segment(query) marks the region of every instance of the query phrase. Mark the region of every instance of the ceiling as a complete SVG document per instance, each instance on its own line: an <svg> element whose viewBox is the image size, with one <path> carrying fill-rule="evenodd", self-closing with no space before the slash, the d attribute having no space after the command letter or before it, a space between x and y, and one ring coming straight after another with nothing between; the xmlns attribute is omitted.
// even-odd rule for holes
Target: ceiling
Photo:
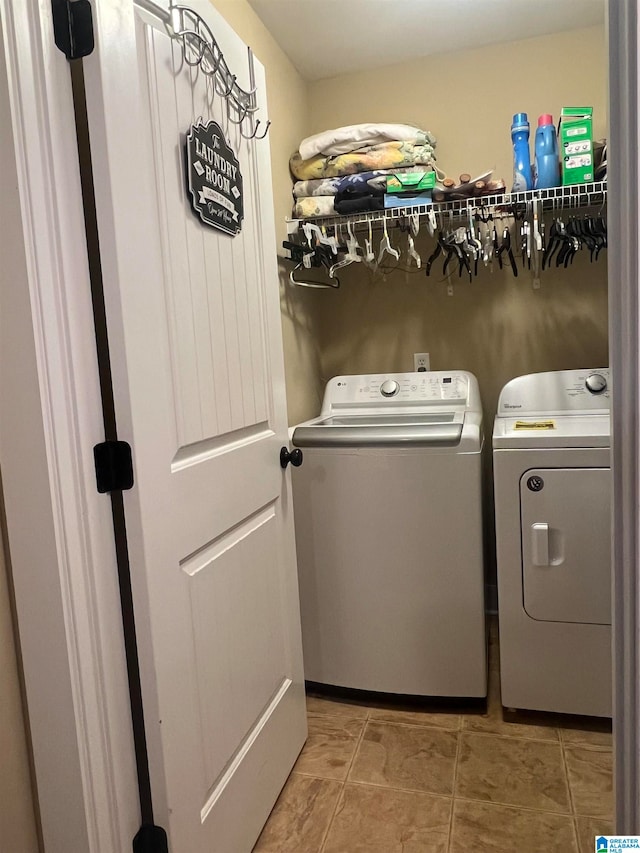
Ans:
<svg viewBox="0 0 640 853"><path fill-rule="evenodd" d="M606 0L249 0L250 4L279 44L305 79L315 80L355 71L371 69L420 57L570 30L604 23Z"/></svg>

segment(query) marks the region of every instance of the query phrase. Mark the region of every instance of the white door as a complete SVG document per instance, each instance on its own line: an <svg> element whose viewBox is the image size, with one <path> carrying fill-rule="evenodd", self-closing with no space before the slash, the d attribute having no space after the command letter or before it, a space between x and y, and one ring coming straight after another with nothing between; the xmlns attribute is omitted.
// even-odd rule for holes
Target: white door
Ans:
<svg viewBox="0 0 640 853"><path fill-rule="evenodd" d="M145 0L101 0L93 5L96 51L85 60L86 91L102 267L119 438L132 444L136 484L124 497L140 656L155 817L169 832L171 853L243 853L250 850L304 741L306 730L298 600L289 477L279 466L279 449L288 442L268 139L247 141L227 118L224 100L202 73L185 64L180 43L169 38L161 6ZM240 162L244 185L244 220L241 233L234 238L202 224L190 207L185 186L184 141L191 124L201 117L221 124ZM206 0L191 0L190 5L205 19L243 88L249 88L247 48ZM260 116L266 116L264 71L256 65Z"/></svg>

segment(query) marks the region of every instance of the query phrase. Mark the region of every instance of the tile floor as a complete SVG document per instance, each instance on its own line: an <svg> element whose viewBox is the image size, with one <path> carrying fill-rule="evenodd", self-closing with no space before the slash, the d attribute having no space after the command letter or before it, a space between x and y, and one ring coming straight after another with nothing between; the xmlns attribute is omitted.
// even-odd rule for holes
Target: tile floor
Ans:
<svg viewBox="0 0 640 853"><path fill-rule="evenodd" d="M443 713L355 704L308 696L309 737L253 853L529 853L593 853L595 835L612 833L612 738L604 722L566 719L555 715L509 715L500 707L497 643L492 630L490 694L486 712Z"/></svg>

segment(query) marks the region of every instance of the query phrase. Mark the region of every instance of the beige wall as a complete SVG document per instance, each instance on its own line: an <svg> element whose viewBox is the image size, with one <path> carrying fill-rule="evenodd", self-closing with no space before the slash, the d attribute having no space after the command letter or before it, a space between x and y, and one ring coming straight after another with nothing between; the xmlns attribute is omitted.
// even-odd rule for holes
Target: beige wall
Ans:
<svg viewBox="0 0 640 853"><path fill-rule="evenodd" d="M274 249L282 257L281 243L286 237L285 218L291 215L291 181L288 167L289 157L307 133L309 114L308 86L266 29L246 0L210 0L213 4L264 65L266 73L269 114L272 124L269 134L271 154L277 243ZM294 423L312 416L318 410L321 393L319 351L314 327L315 321L314 299L286 285L285 270L281 269L281 290L283 333L289 416L289 422Z"/></svg>
<svg viewBox="0 0 640 853"><path fill-rule="evenodd" d="M31 788L31 782L15 646L7 574L0 541L0 752L2 767L0 774L0 850L7 853L38 853L38 846Z"/></svg>

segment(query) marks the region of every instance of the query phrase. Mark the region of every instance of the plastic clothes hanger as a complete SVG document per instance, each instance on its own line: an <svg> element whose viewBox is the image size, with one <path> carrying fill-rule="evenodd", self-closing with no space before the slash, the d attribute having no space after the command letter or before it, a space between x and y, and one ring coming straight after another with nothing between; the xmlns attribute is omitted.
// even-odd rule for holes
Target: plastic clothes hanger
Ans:
<svg viewBox="0 0 640 853"><path fill-rule="evenodd" d="M386 252L396 260L399 260L399 252L391 246L388 234L386 215L383 218L383 236L380 242L380 244L377 261L379 265Z"/></svg>
<svg viewBox="0 0 640 853"><path fill-rule="evenodd" d="M313 242L312 235L316 236L319 243L330 247L334 254L337 254L337 239L328 237L324 225L322 229L313 223L309 222L303 222L302 226L305 237L309 246L313 247Z"/></svg>
<svg viewBox="0 0 640 853"><path fill-rule="evenodd" d="M353 233L350 222L346 224L349 235L347 242L347 251L343 259L333 264L329 269L329 277L333 279L336 271L355 262L359 263L362 260L358 252L359 247L357 239Z"/></svg>
<svg viewBox="0 0 640 853"><path fill-rule="evenodd" d="M430 208L427 213L427 228L430 236L434 236L437 226L437 222L436 215L433 209Z"/></svg>
<svg viewBox="0 0 640 853"><path fill-rule="evenodd" d="M419 253L416 251L413 237L410 232L408 235L408 244L409 266L412 259L414 260L418 269L421 269L422 262Z"/></svg>
<svg viewBox="0 0 640 853"><path fill-rule="evenodd" d="M502 238L502 242L498 250L497 255L498 259L500 260L503 253L506 253L509 260L514 277L518 277L518 271L511 247L511 238L509 228L505 227Z"/></svg>
<svg viewBox="0 0 640 853"><path fill-rule="evenodd" d="M326 242L326 244L330 246L335 255L338 253L339 243L337 237L337 229L334 225L334 234L331 238L327 234L327 230L325 226L322 226L321 231L325 239L320 242Z"/></svg>
<svg viewBox="0 0 640 853"><path fill-rule="evenodd" d="M411 265L411 260L415 261L417 268L421 270L422 262L420 256L415 248L414 237L416 237L419 232L420 224L418 214L410 214L408 218L409 222L408 244L409 266Z"/></svg>
<svg viewBox="0 0 640 853"><path fill-rule="evenodd" d="M493 224L493 218L490 214L491 225L487 222L484 236L482 241L483 245L482 256L484 265L487 266L493 261L494 251Z"/></svg>
<svg viewBox="0 0 640 853"><path fill-rule="evenodd" d="M289 281L291 285L316 289L338 289L340 286L340 282L338 278L334 276L332 282L324 282L308 280L298 279L295 278L294 273L303 267L302 263L298 263L289 274Z"/></svg>
<svg viewBox="0 0 640 853"><path fill-rule="evenodd" d="M442 252L443 250L444 238L441 231L439 232L435 248L427 260L425 268L426 275L429 276L430 274L432 265Z"/></svg>
<svg viewBox="0 0 640 853"><path fill-rule="evenodd" d="M364 261L367 266L374 268L377 266L374 253L372 247L372 223L370 218L368 221L368 239L365 237L365 248Z"/></svg>

